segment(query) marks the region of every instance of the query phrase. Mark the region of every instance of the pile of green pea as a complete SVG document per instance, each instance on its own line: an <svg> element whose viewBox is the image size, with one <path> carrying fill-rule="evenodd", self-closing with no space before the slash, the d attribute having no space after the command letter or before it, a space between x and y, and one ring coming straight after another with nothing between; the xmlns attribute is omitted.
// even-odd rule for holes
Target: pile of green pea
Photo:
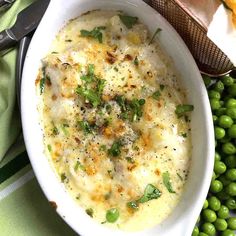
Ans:
<svg viewBox="0 0 236 236"><path fill-rule="evenodd" d="M214 170L208 195L205 201L200 215L191 235L194 236L211 236L215 235L226 236L235 236L236 224L236 217L234 217L236 210L236 76L231 73L230 75L224 76L215 80L207 76L203 76L204 81L208 91L213 117L216 144L215 147L215 157Z"/></svg>

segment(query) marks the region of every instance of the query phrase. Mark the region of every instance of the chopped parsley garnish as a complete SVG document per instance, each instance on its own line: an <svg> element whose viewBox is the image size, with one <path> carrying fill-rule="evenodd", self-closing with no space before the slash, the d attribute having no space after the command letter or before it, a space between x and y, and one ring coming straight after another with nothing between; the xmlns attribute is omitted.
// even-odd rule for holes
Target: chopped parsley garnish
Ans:
<svg viewBox="0 0 236 236"><path fill-rule="evenodd" d="M90 83L94 81L96 79L94 74L94 70L95 70L94 64L89 64L88 67L88 71L86 75L83 75L79 78L82 80L86 82L86 83Z"/></svg>
<svg viewBox="0 0 236 236"><path fill-rule="evenodd" d="M121 108L122 111L126 111L126 100L124 96L116 96L116 98L115 99L118 104Z"/></svg>
<svg viewBox="0 0 236 236"><path fill-rule="evenodd" d="M91 89L83 88L80 86L78 86L76 90L77 94L81 95L83 97L87 100L94 106L92 107L96 107L101 104L101 99L98 93L95 91Z"/></svg>
<svg viewBox="0 0 236 236"><path fill-rule="evenodd" d="M157 29L154 33L149 43L149 45L152 44L155 38L162 30L163 29L158 28Z"/></svg>
<svg viewBox="0 0 236 236"><path fill-rule="evenodd" d="M187 133L182 133L181 136L185 138L187 138Z"/></svg>
<svg viewBox="0 0 236 236"><path fill-rule="evenodd" d="M160 100L159 99L161 95L160 91L157 91L152 94L152 98L156 100Z"/></svg>
<svg viewBox="0 0 236 236"><path fill-rule="evenodd" d="M97 90L98 94L100 94L101 95L105 86L105 84L106 80L101 79L97 81Z"/></svg>
<svg viewBox="0 0 236 236"><path fill-rule="evenodd" d="M117 208L112 208L108 210L107 210L106 214L106 218L107 222L112 223L116 222L118 220L119 216L119 212Z"/></svg>
<svg viewBox="0 0 236 236"><path fill-rule="evenodd" d="M133 25L137 24L138 20L138 17L134 17L125 15L119 15L119 17L123 24L129 29L130 29L134 26Z"/></svg>
<svg viewBox="0 0 236 236"><path fill-rule="evenodd" d="M76 93L81 96L91 104L92 104L93 107L96 107L101 104L101 97L103 90L105 86L105 80L99 79L96 75L95 77L94 71L95 69L93 64L89 64L88 67L88 71L86 75L83 75L79 78L83 81L85 81L85 82L84 86L78 86L76 90Z"/></svg>
<svg viewBox="0 0 236 236"><path fill-rule="evenodd" d="M52 149L51 145L47 145L48 151L51 152L52 150Z"/></svg>
<svg viewBox="0 0 236 236"><path fill-rule="evenodd" d="M170 193L176 193L173 189L172 185L171 184L169 173L168 171L167 171L163 173L162 176L163 182L165 186Z"/></svg>
<svg viewBox="0 0 236 236"><path fill-rule="evenodd" d="M178 105L176 108L175 112L178 118L179 118L183 116L188 112L190 112L194 110L194 106L192 105L185 104L183 105Z"/></svg>
<svg viewBox="0 0 236 236"><path fill-rule="evenodd" d="M182 177L178 172L177 175L182 182L183 180L183 178Z"/></svg>
<svg viewBox="0 0 236 236"><path fill-rule="evenodd" d="M83 130L85 134L92 133L92 128L88 122L84 120L82 121L78 121L78 123L81 129Z"/></svg>
<svg viewBox="0 0 236 236"><path fill-rule="evenodd" d="M152 184L148 184L145 189L144 192L144 194L141 198L137 200L139 204L140 203L144 203L151 200L159 198L161 196L161 192L153 185Z"/></svg>
<svg viewBox="0 0 236 236"><path fill-rule="evenodd" d="M128 157L124 158L128 161L127 162L134 164L136 162L132 159L134 158Z"/></svg>
<svg viewBox="0 0 236 236"><path fill-rule="evenodd" d="M115 157L118 157L121 153L121 147L122 145L120 140L115 140L110 149L108 149L108 155Z"/></svg>
<svg viewBox="0 0 236 236"><path fill-rule="evenodd" d="M62 124L61 127L61 129L65 136L68 136L69 134L68 129L66 129L70 126L67 124Z"/></svg>
<svg viewBox="0 0 236 236"><path fill-rule="evenodd" d="M163 91L165 87L165 85L161 84L160 85L160 90Z"/></svg>
<svg viewBox="0 0 236 236"><path fill-rule="evenodd" d="M88 208L87 210L86 208L86 212L90 217L94 218L93 217L94 212L92 208Z"/></svg>
<svg viewBox="0 0 236 236"><path fill-rule="evenodd" d="M58 135L59 133L59 131L57 127L55 125L52 130L53 135Z"/></svg>
<svg viewBox="0 0 236 236"><path fill-rule="evenodd" d="M138 208L140 203L144 203L154 199L158 199L161 195L161 193L154 185L150 184L148 184L145 189L144 191L144 195L140 198L138 200L132 201L127 203L127 207L132 208L130 209L137 210Z"/></svg>
<svg viewBox="0 0 236 236"><path fill-rule="evenodd" d="M108 114L110 114L112 110L112 106L110 104L106 104L105 107L106 110Z"/></svg>
<svg viewBox="0 0 236 236"><path fill-rule="evenodd" d="M80 161L77 161L75 165L74 169L76 172L79 168L80 169L84 171L85 171L85 166L80 163Z"/></svg>
<svg viewBox="0 0 236 236"><path fill-rule="evenodd" d="M99 149L99 151L106 151L107 148L106 145L101 145Z"/></svg>
<svg viewBox="0 0 236 236"><path fill-rule="evenodd" d="M65 42L72 42L72 40L70 39L66 39Z"/></svg>
<svg viewBox="0 0 236 236"><path fill-rule="evenodd" d="M90 31L86 30L81 30L80 33L81 33L80 36L83 37L88 37L93 38L97 40L98 40L99 43L102 43L103 41L103 35L101 31L101 30L105 30L107 28L104 26L98 26L100 27L95 27L94 29Z"/></svg>
<svg viewBox="0 0 236 236"><path fill-rule="evenodd" d="M142 108L145 103L145 99L132 99L131 101L126 99L124 96L116 96L115 101L116 99L116 103L117 102L121 109L121 118L125 120L127 119L131 121L136 121L140 118L141 118L143 113Z"/></svg>
<svg viewBox="0 0 236 236"><path fill-rule="evenodd" d="M46 80L46 69L44 66L42 69L42 78L40 80L40 95L44 92Z"/></svg>
<svg viewBox="0 0 236 236"><path fill-rule="evenodd" d="M95 69L95 68L94 64L89 64L88 67L88 75L92 75L93 77Z"/></svg>
<svg viewBox="0 0 236 236"><path fill-rule="evenodd" d="M134 65L138 66L139 65L139 61L137 57L137 55L134 60Z"/></svg>
<svg viewBox="0 0 236 236"><path fill-rule="evenodd" d="M132 201L127 203L127 207L128 207L134 210L138 210L139 206L138 202L136 201Z"/></svg>
<svg viewBox="0 0 236 236"><path fill-rule="evenodd" d="M67 177L66 177L65 173L62 173L60 177L61 178L61 182L64 182Z"/></svg>

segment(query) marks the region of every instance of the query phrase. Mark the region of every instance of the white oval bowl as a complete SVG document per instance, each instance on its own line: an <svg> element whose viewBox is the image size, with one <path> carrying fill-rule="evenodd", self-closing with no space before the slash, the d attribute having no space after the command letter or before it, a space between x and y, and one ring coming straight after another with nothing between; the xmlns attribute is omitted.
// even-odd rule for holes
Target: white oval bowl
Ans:
<svg viewBox="0 0 236 236"><path fill-rule="evenodd" d="M23 73L21 95L21 110L23 130L26 147L30 160L39 183L49 201L53 201L57 203L57 211L68 224L78 233L83 236L124 236L128 235L137 236L190 236L195 223L201 209L210 184L214 160L214 136L212 119L210 106L206 90L199 71L191 54L180 37L166 20L152 8L140 0L69 0L52 0L31 42L25 61ZM150 32L154 32L158 27L162 29L162 33L158 36L164 50L171 56L177 69L180 73L182 78L181 82L186 89L189 103L194 105L194 109L191 120L192 140L193 145L191 165L187 182L185 186L185 190L179 203L170 216L163 222L150 229L138 232L130 233L118 230L112 230L98 223L89 217L85 212L71 197L57 178L44 153L43 136L42 128L39 123L39 114L37 110L38 98L36 94L35 81L40 65L40 60L46 55L53 40L60 29L71 19L77 17L83 13L95 9L107 9L122 10L128 14L139 17L140 21L149 27Z"/></svg>

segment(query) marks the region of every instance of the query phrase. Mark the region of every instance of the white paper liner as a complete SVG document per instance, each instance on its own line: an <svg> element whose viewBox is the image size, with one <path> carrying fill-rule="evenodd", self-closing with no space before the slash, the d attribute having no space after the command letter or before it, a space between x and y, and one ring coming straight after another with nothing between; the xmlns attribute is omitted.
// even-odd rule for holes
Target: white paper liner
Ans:
<svg viewBox="0 0 236 236"><path fill-rule="evenodd" d="M217 10L213 17L213 19L208 28L208 31L207 36L225 53L234 65L235 67L236 65L236 28L233 24L232 19L231 12L224 7L222 3Z"/></svg>

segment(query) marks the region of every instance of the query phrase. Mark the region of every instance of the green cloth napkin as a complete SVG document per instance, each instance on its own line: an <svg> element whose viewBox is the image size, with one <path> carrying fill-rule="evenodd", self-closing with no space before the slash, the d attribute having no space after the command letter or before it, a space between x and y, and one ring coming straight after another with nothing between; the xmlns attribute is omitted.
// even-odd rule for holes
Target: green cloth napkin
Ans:
<svg viewBox="0 0 236 236"><path fill-rule="evenodd" d="M13 143L18 135L20 131L20 125L19 114L15 106L16 97L15 88L15 68L17 51L16 49L11 51L2 57L0 57L0 161L4 156L9 148ZM31 0L18 0L8 11L0 16L0 31L1 31L11 26L15 22L17 12L19 11L31 2Z"/></svg>
<svg viewBox="0 0 236 236"><path fill-rule="evenodd" d="M32 170L23 142L22 136L15 142L21 130L19 114L16 106L15 81L15 71L17 51L16 48L0 58L0 236L73 236L77 235L59 216L47 201L40 188ZM10 27L15 21L17 13L34 1L32 0L17 0L8 11L0 15L0 31Z"/></svg>

